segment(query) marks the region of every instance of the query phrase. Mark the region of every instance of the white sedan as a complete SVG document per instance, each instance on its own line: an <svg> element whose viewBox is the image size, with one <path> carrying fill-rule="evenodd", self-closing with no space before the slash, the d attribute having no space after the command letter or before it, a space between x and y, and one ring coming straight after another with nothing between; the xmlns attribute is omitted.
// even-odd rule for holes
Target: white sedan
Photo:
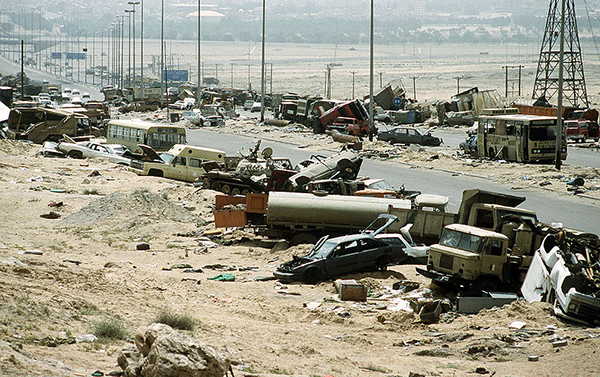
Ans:
<svg viewBox="0 0 600 377"><path fill-rule="evenodd" d="M125 146L117 144L102 144L95 142L75 142L72 140L66 140L58 143L56 149L68 156L72 158L78 158L76 159L84 158L97 157L104 158L112 162L123 165L130 165L131 159L123 156L128 150Z"/></svg>

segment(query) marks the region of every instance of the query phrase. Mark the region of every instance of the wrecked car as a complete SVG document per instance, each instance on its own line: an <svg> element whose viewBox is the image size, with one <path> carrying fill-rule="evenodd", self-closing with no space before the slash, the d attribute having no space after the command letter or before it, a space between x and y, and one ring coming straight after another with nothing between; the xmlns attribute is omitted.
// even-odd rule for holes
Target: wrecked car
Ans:
<svg viewBox="0 0 600 377"><path fill-rule="evenodd" d="M586 324L600 325L600 268L598 261L600 249L598 237L590 234L575 234L563 230L556 234L548 234L535 254L521 288L521 293L528 302L543 301L553 304L555 315L571 321Z"/></svg>
<svg viewBox="0 0 600 377"><path fill-rule="evenodd" d="M315 283L341 275L367 270L386 270L389 264L399 263L407 259L407 255L403 247L394 242L388 242L384 239L378 239L377 236L399 219L392 215L382 215L372 223L376 223L382 219L386 220L385 224L371 233L363 231L362 233L331 238L327 236L322 237L309 252L305 257L294 256L292 260L281 264L274 272L275 277L283 281L302 281L308 283Z"/></svg>
<svg viewBox="0 0 600 377"><path fill-rule="evenodd" d="M295 191L297 192L306 190L306 185L311 181L323 179L332 179L341 178L345 180L351 180L356 179L362 163L362 158L356 153L350 150L346 150L326 158L316 157L314 160L302 162L304 168L294 175L290 177L288 181L289 187L286 188L286 191Z"/></svg>
<svg viewBox="0 0 600 377"><path fill-rule="evenodd" d="M386 141L392 144L407 144L405 145L416 144L426 146L438 146L443 142L442 139L431 135L432 127L423 133L418 129L410 127L396 127L386 131L380 131L377 136L378 140L382 141Z"/></svg>
<svg viewBox="0 0 600 377"><path fill-rule="evenodd" d="M459 144L459 149L462 150L465 154L476 155L477 153L477 134L469 136L465 141L464 141Z"/></svg>
<svg viewBox="0 0 600 377"><path fill-rule="evenodd" d="M123 165L131 165L131 158L126 157L126 154L130 153L128 149L124 146L119 144L102 144L95 142L90 142L86 141L82 142L77 142L65 135L65 139L57 144L55 148L57 150L72 158L79 159L97 157L104 158L112 162Z"/></svg>

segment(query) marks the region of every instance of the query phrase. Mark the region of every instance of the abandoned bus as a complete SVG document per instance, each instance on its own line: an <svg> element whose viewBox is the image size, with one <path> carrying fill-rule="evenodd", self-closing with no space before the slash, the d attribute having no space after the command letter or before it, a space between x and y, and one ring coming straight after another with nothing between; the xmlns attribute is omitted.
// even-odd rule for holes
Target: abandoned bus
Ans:
<svg viewBox="0 0 600 377"><path fill-rule="evenodd" d="M556 130L557 118L542 116L518 114L508 114L504 115L480 115L477 133L477 152L478 156L517 162L531 162L554 161L556 154ZM567 156L566 138L563 132L561 144L561 159L565 160Z"/></svg>
<svg viewBox="0 0 600 377"><path fill-rule="evenodd" d="M138 144L145 144L157 151L166 151L176 144L186 144L186 129L180 126L159 124L135 120L112 120L108 122L107 133L107 143L114 144L122 144L134 152L138 149Z"/></svg>

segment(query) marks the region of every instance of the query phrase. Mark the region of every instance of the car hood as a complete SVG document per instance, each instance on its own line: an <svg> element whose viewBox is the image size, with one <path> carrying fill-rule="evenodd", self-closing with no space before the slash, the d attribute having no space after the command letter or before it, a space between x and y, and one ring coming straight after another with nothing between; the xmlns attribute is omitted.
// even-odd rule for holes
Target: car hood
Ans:
<svg viewBox="0 0 600 377"><path fill-rule="evenodd" d="M279 271L292 272L298 269L307 265L312 264L323 259L315 259L304 257L299 257L294 255L292 260L287 262L282 263L277 269Z"/></svg>

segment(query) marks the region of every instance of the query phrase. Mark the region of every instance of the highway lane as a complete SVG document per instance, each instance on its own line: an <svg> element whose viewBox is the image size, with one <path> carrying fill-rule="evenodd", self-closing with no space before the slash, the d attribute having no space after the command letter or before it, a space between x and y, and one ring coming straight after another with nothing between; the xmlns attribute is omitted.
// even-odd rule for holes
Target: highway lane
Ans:
<svg viewBox="0 0 600 377"><path fill-rule="evenodd" d="M600 202L590 199L566 195L540 190L528 189L514 190L508 185L481 178L462 175L455 175L451 173L428 169L414 168L401 164L391 162L371 160L364 160L360 175L376 178L384 178L396 187L403 185L409 190L419 190L425 193L445 195L449 197L451 211L457 211L462 195L462 190L476 188L524 196L528 199L521 207L536 211L540 220L548 223L555 222L562 222L565 226L595 233L600 235ZM230 154L236 154L238 150L243 149L247 150L259 138L240 135L220 133L216 130L206 129L188 130L188 140L189 144L206 146L221 149ZM293 163L297 163L315 153L314 151L303 149L291 144L286 143L262 140L261 149L268 146L273 148L275 156L285 156L290 158ZM326 155L332 155L334 151L317 152Z"/></svg>
<svg viewBox="0 0 600 377"><path fill-rule="evenodd" d="M598 148L583 148L575 143L569 142L568 147L567 160L563 163L573 166L586 166L596 168L600 168L600 152ZM458 148L459 144L466 139L466 128L462 129L435 129L432 134L443 139L445 145L452 148Z"/></svg>

